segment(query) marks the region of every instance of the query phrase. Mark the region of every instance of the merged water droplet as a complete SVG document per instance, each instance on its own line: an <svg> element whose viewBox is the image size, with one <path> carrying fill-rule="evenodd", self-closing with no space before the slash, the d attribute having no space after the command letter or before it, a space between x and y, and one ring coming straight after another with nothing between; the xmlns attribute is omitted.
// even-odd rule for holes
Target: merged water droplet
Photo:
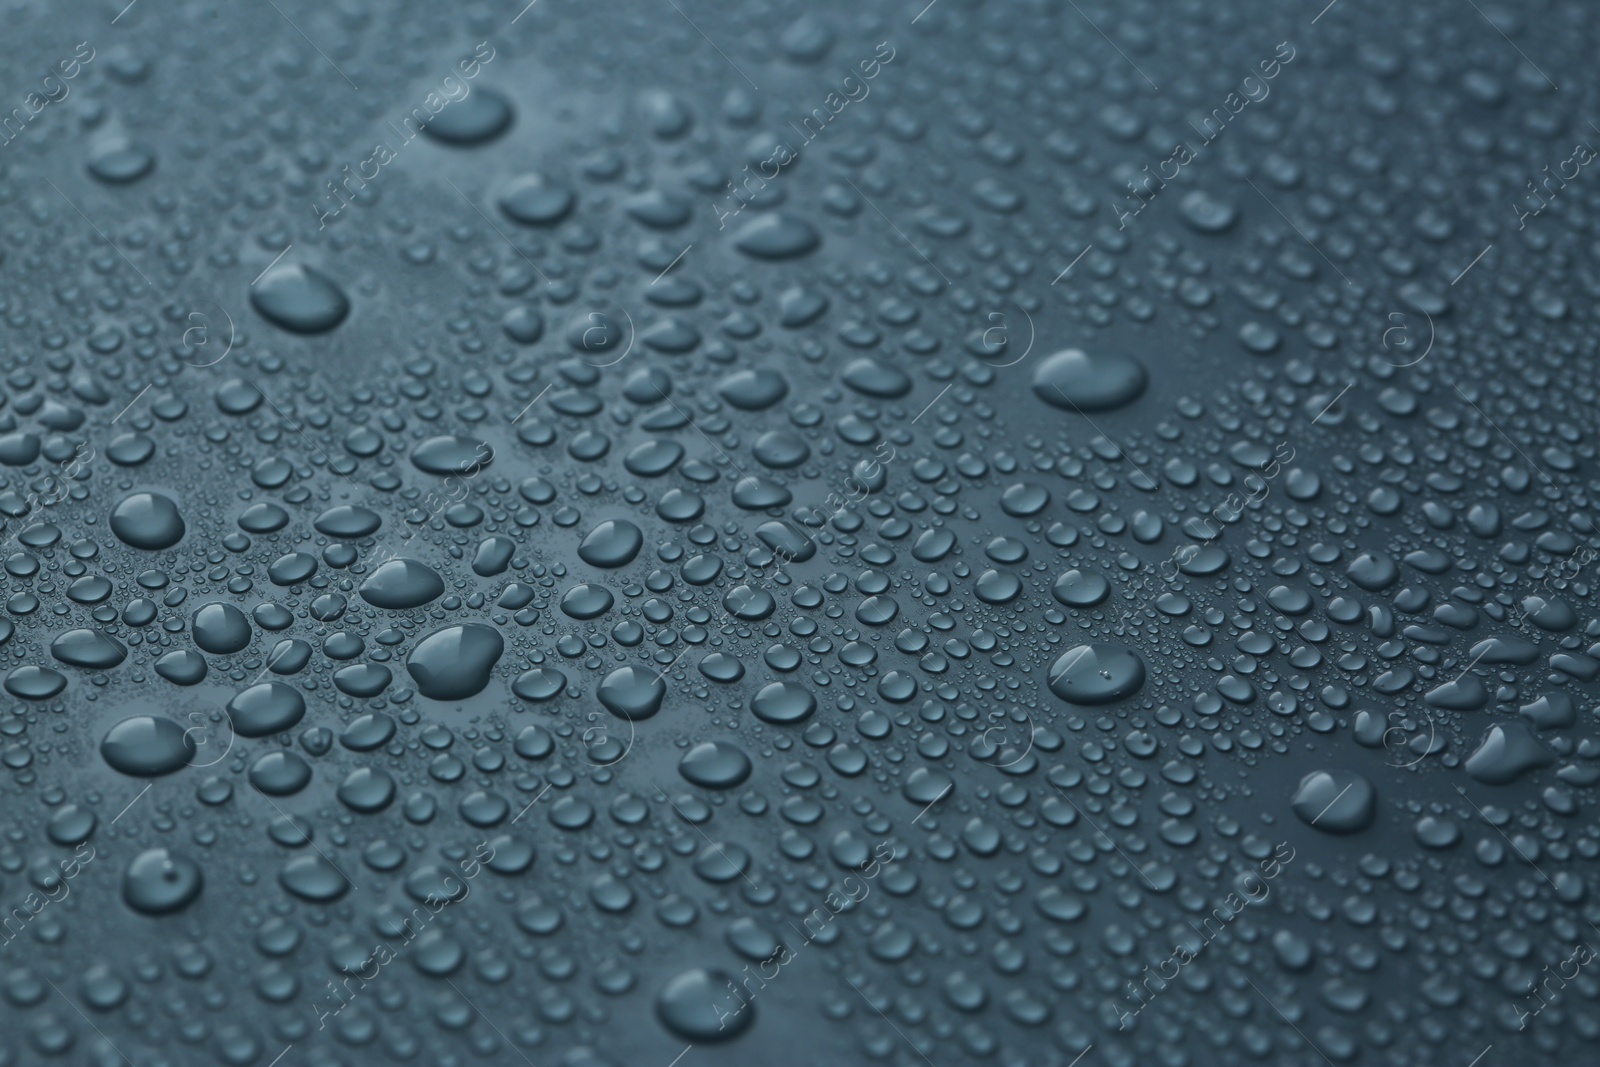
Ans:
<svg viewBox="0 0 1600 1067"><path fill-rule="evenodd" d="M492 677L492 670L504 651L504 640L495 628L477 622L446 627L430 634L420 642L407 658L406 667L422 695L437 700L462 700L475 695L487 687Z"/></svg>

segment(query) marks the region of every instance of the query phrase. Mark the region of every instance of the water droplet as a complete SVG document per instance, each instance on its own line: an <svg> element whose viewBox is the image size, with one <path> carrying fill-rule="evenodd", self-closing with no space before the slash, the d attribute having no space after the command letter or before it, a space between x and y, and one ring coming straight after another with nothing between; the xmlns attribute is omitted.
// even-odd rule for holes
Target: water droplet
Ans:
<svg viewBox="0 0 1600 1067"><path fill-rule="evenodd" d="M265 319L286 330L300 334L316 334L335 329L346 317L350 309L349 299L334 281L315 269L301 265L280 263L272 268L249 288L251 304Z"/></svg>
<svg viewBox="0 0 1600 1067"><path fill-rule="evenodd" d="M1049 687L1054 694L1064 700L1081 705L1100 705L1121 700L1137 692L1144 684L1146 673L1142 660L1133 652L1123 647L1102 643L1090 643L1076 646L1063 652L1049 669Z"/></svg>
<svg viewBox="0 0 1600 1067"><path fill-rule="evenodd" d="M175 502L163 494L152 492L137 492L123 498L112 511L109 522L111 531L123 542L135 548L151 551L164 550L177 544L185 534L186 526Z"/></svg>
<svg viewBox="0 0 1600 1067"><path fill-rule="evenodd" d="M1034 372L1031 386L1037 396L1052 406L1071 411L1093 412L1108 411L1130 404L1141 396L1147 387L1148 376L1143 364L1130 357L1106 353L1090 354L1080 349L1068 348L1043 359Z"/></svg>
<svg viewBox="0 0 1600 1067"><path fill-rule="evenodd" d="M195 741L181 724L159 716L142 715L125 719L111 728L102 741L100 751L107 764L121 773L145 777L152 777L171 773L187 765L194 757L197 750Z"/></svg>
<svg viewBox="0 0 1600 1067"><path fill-rule="evenodd" d="M504 641L498 631L486 625L470 623L440 629L424 638L409 655L406 666L421 695L438 700L462 700L475 695L487 687L491 679L491 672L504 650Z"/></svg>
<svg viewBox="0 0 1600 1067"><path fill-rule="evenodd" d="M152 916L163 915L181 910L199 896L203 886L202 870L193 860L164 848L153 848L140 853L128 864L123 877L123 898L133 910Z"/></svg>

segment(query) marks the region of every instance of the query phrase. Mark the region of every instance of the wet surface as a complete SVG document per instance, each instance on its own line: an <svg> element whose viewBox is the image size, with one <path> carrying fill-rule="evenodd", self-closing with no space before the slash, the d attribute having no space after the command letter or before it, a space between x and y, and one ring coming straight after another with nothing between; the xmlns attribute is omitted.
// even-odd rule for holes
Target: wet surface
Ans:
<svg viewBox="0 0 1600 1067"><path fill-rule="evenodd" d="M834 1065L1570 1065L1594 1058L1600 769L1595 442L1592 12L1581 4L1404 9L1363 4L835 4L223 5L18 7L0 49L4 383L0 387L0 689L0 1065Z"/></svg>

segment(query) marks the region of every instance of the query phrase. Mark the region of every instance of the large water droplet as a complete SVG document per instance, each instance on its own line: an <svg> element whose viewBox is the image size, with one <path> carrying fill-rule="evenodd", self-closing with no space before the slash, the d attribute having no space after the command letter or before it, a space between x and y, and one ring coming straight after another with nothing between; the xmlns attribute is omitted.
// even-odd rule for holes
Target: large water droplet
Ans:
<svg viewBox="0 0 1600 1067"><path fill-rule="evenodd" d="M1052 692L1063 700L1082 705L1100 705L1123 699L1138 691L1143 685L1146 674L1142 660L1132 651L1116 645L1101 643L1089 643L1076 646L1063 652L1050 667L1048 685Z"/></svg>
<svg viewBox="0 0 1600 1067"><path fill-rule="evenodd" d="M470 90L469 95L459 100L443 99L443 106L423 127L423 132L432 139L449 145L464 146L483 144L496 138L509 128L513 119L513 109L508 99L496 91L480 86Z"/></svg>
<svg viewBox="0 0 1600 1067"><path fill-rule="evenodd" d="M109 522L111 531L120 540L134 548L152 551L163 550L177 544L183 537L186 529L184 521L175 502L163 494L152 492L137 492L123 498L113 509Z"/></svg>
<svg viewBox="0 0 1600 1067"><path fill-rule="evenodd" d="M301 334L314 334L332 330L344 320L350 309L349 301L340 287L328 277L312 268L297 264L280 264L271 268L250 287L250 300L256 311L269 321L286 330Z"/></svg>
<svg viewBox="0 0 1600 1067"><path fill-rule="evenodd" d="M442 435L429 438L418 445L411 453L411 461L419 470L438 475L472 475L493 461L493 451L486 443L458 435Z"/></svg>
<svg viewBox="0 0 1600 1067"><path fill-rule="evenodd" d="M108 765L122 773L136 776L153 777L174 772L189 763L196 756L196 743L183 726L172 720L158 716L142 715L125 719L111 728L104 737L100 749L102 756Z"/></svg>
<svg viewBox="0 0 1600 1067"><path fill-rule="evenodd" d="M530 226L547 226L558 222L570 212L576 198L570 187L540 172L531 172L514 179L505 186L498 199L499 208L512 220Z"/></svg>
<svg viewBox="0 0 1600 1067"><path fill-rule="evenodd" d="M776 260L797 257L813 251L820 243L821 238L812 226L799 218L780 212L773 212L758 217L738 228L733 235L734 245L744 253L757 259Z"/></svg>
<svg viewBox="0 0 1600 1067"><path fill-rule="evenodd" d="M603 680L595 693L603 705L616 716L631 720L647 719L659 712L666 693L666 685L658 674L640 667L626 666L613 671Z"/></svg>
<svg viewBox="0 0 1600 1067"><path fill-rule="evenodd" d="M707 741L694 746L680 760L678 771L687 780L704 788L727 789L739 785L749 777L753 767L749 758L739 747L724 741Z"/></svg>
<svg viewBox="0 0 1600 1067"><path fill-rule="evenodd" d="M788 682L774 682L762 688L751 701L751 711L762 721L778 725L789 725L803 721L815 712L817 704L816 699L808 690Z"/></svg>
<svg viewBox="0 0 1600 1067"><path fill-rule="evenodd" d="M1090 354L1080 349L1070 348L1046 357L1035 370L1031 386L1039 398L1058 408L1088 412L1107 411L1127 405L1140 397L1147 387L1148 375L1143 365L1130 357L1105 353Z"/></svg>
<svg viewBox="0 0 1600 1067"><path fill-rule="evenodd" d="M107 670L123 662L127 654L126 647L119 641L97 630L85 629L75 629L59 635L51 644L52 655L59 661L72 666L98 670Z"/></svg>
<svg viewBox="0 0 1600 1067"><path fill-rule="evenodd" d="M674 976L661 989L656 1000L656 1012L662 1023L685 1040L708 1044L732 1039L747 1030L755 1018L754 1002L741 1000L734 990L741 988L730 975L717 969L693 968Z"/></svg>
<svg viewBox="0 0 1600 1067"><path fill-rule="evenodd" d="M491 672L504 650L504 641L498 631L487 625L471 623L443 628L425 637L409 655L406 666L421 695L438 700L462 700L481 692L490 682Z"/></svg>
<svg viewBox="0 0 1600 1067"><path fill-rule="evenodd" d="M1299 784L1292 801L1292 810L1307 824L1329 833L1340 834L1355 833L1371 825L1377 814L1377 794L1371 783L1359 774L1343 770L1322 770L1306 775Z"/></svg>
<svg viewBox="0 0 1600 1067"><path fill-rule="evenodd" d="M164 915L180 910L193 901L202 891L203 881L200 866L186 857L163 848L154 848L141 853L130 862L123 876L123 897L127 904L135 910L148 915Z"/></svg>
<svg viewBox="0 0 1600 1067"><path fill-rule="evenodd" d="M305 700L296 689L286 683L272 681L253 685L234 697L226 707L235 732L244 737L262 737L289 729L303 718L305 711Z"/></svg>
<svg viewBox="0 0 1600 1067"><path fill-rule="evenodd" d="M390 610L406 610L422 606L444 594L445 587L442 577L430 567L412 559L397 558L385 561L364 580L358 591L363 600L374 606Z"/></svg>
<svg viewBox="0 0 1600 1067"><path fill-rule="evenodd" d="M597 567L614 568L626 565L636 557L643 543L643 533L636 524L624 519L615 519L603 522L594 528L578 546L577 553L583 561Z"/></svg>

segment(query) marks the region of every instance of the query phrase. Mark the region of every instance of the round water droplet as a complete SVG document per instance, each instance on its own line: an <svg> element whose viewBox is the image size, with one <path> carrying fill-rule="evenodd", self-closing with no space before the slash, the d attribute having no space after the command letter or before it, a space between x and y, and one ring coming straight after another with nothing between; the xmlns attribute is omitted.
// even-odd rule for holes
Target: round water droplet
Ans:
<svg viewBox="0 0 1600 1067"><path fill-rule="evenodd" d="M21 699L46 700L58 694L66 687L67 681L65 676L51 668L34 665L26 665L12 670L6 677L4 684L5 691Z"/></svg>
<svg viewBox="0 0 1600 1067"><path fill-rule="evenodd" d="M442 577L430 567L411 559L397 558L385 561L364 580L358 591L363 600L376 607L392 610L406 610L422 606L443 595L445 587Z"/></svg>
<svg viewBox="0 0 1600 1067"><path fill-rule="evenodd" d="M122 773L136 776L151 777L172 773L188 764L194 757L197 750L195 741L182 725L167 718L144 715L125 719L111 728L104 737L100 749L103 758L109 766Z"/></svg>
<svg viewBox="0 0 1600 1067"><path fill-rule="evenodd" d="M263 754L251 764L248 774L249 781L256 789L270 796L287 796L302 790L311 781L312 771L306 760L293 751L281 750Z"/></svg>
<svg viewBox="0 0 1600 1067"><path fill-rule="evenodd" d="M717 387L718 394L730 404L739 409L749 411L763 410L777 404L789 393L789 385L785 378L775 371L763 368L736 372L722 380Z"/></svg>
<svg viewBox="0 0 1600 1067"><path fill-rule="evenodd" d="M734 246L750 257L767 260L778 260L802 256L817 248L821 239L816 230L803 220L782 212L773 212L758 217L736 229L733 235Z"/></svg>
<svg viewBox="0 0 1600 1067"><path fill-rule="evenodd" d="M468 476L474 474L493 461L493 451L486 443L458 435L439 435L421 442L411 453L411 461L418 469L431 474Z"/></svg>
<svg viewBox="0 0 1600 1067"><path fill-rule="evenodd" d="M638 526L624 518L604 521L594 528L583 540L578 547L577 554L585 562L597 567L610 568L625 566L636 557L643 543L643 534Z"/></svg>
<svg viewBox="0 0 1600 1067"><path fill-rule="evenodd" d="M265 319L286 330L301 334L321 333L337 327L346 317L350 309L349 300L339 286L326 276L312 268L297 264L278 263L250 287L250 303Z"/></svg>
<svg viewBox="0 0 1600 1067"><path fill-rule="evenodd" d="M740 748L724 741L706 741L691 748L680 761L678 769L681 775L693 784L712 789L726 789L735 787L745 781L752 771L751 761Z"/></svg>
<svg viewBox="0 0 1600 1067"><path fill-rule="evenodd" d="M492 669L504 651L504 641L498 631L487 625L471 623L443 628L425 637L409 655L406 666L421 695L438 700L462 700L480 693L490 682Z"/></svg>
<svg viewBox="0 0 1600 1067"><path fill-rule="evenodd" d="M132 547L152 551L163 550L177 544L184 535L186 527L178 508L174 501L162 494L153 492L137 492L123 498L112 511L109 522L111 531L120 540Z"/></svg>
<svg viewBox="0 0 1600 1067"><path fill-rule="evenodd" d="M513 121L513 109L509 100L499 92L480 86L469 89L469 95L457 100L446 99L430 93L430 99L440 99L443 105L423 127L423 132L433 140L453 146L469 146L487 143L504 133ZM428 111L434 110L424 102Z"/></svg>
<svg viewBox="0 0 1600 1067"><path fill-rule="evenodd" d="M217 655L225 655L237 652L248 646L252 637L252 629L249 618L233 604L214 602L203 606L196 612L191 624L191 632L196 645L204 651Z"/></svg>
<svg viewBox="0 0 1600 1067"><path fill-rule="evenodd" d="M126 658L127 650L121 642L97 630L75 629L62 634L53 641L51 647L52 654L58 661L73 666L98 670L107 670L118 665Z"/></svg>
<svg viewBox="0 0 1600 1067"><path fill-rule="evenodd" d="M1062 653L1050 667L1048 685L1052 692L1063 700L1082 705L1100 705L1124 699L1138 691L1143 685L1146 672L1141 659L1133 652L1120 646L1102 643L1090 643L1076 646Z"/></svg>
<svg viewBox="0 0 1600 1067"><path fill-rule="evenodd" d="M108 184L123 184L135 181L150 173L155 168L156 158L145 146L122 139L112 139L98 147L88 161L87 168L90 174L97 179Z"/></svg>
<svg viewBox="0 0 1600 1067"><path fill-rule="evenodd" d="M740 988L731 975L719 970L693 968L677 974L660 989L655 1005L658 1018L666 1027L685 1040L708 1044L732 1039L747 1030L755 1018L754 1001L741 999L733 990Z"/></svg>
<svg viewBox="0 0 1600 1067"><path fill-rule="evenodd" d="M498 199L500 210L515 222L530 226L547 226L558 222L570 212L576 198L570 187L540 172L532 172L514 179L505 186Z"/></svg>
<svg viewBox="0 0 1600 1067"><path fill-rule="evenodd" d="M566 591L560 601L561 611L573 619L586 620L596 618L608 611L614 605L615 596L604 586L591 583L581 583Z"/></svg>
<svg viewBox="0 0 1600 1067"><path fill-rule="evenodd" d="M1325 832L1336 834L1355 833L1371 825L1377 814L1377 794L1371 783L1359 774L1343 770L1319 770L1306 775L1301 781L1292 799L1292 810L1307 824Z"/></svg>
<svg viewBox="0 0 1600 1067"><path fill-rule="evenodd" d="M1107 411L1127 405L1140 397L1147 387L1148 376L1143 364L1130 357L1105 353L1091 354L1079 349L1069 348L1047 357L1035 370L1031 386L1037 396L1052 406L1071 411L1094 412Z"/></svg>
<svg viewBox="0 0 1600 1067"><path fill-rule="evenodd" d="M779 725L789 725L803 721L815 712L817 704L816 699L808 690L787 682L774 682L761 689L751 701L751 711L762 721Z"/></svg>
<svg viewBox="0 0 1600 1067"><path fill-rule="evenodd" d="M164 915L180 910L193 901L202 891L203 881L200 866L186 857L163 848L154 848L141 853L130 862L123 876L123 898L132 909L148 915Z"/></svg>
<svg viewBox="0 0 1600 1067"><path fill-rule="evenodd" d="M305 702L298 690L282 682L271 681L254 685L235 696L226 707L234 730L240 736L249 738L268 736L291 728L301 720L305 713Z"/></svg>
<svg viewBox="0 0 1600 1067"><path fill-rule="evenodd" d="M1198 232L1205 234L1219 234L1230 228L1238 218L1238 212L1234 207L1203 191L1195 190L1187 193L1179 202L1179 211L1185 222Z"/></svg>
<svg viewBox="0 0 1600 1067"><path fill-rule="evenodd" d="M370 768L358 768L350 773L340 785L336 794L341 802L353 810L362 813L372 813L382 810L391 802L395 793L395 786L392 778L381 770Z"/></svg>
<svg viewBox="0 0 1600 1067"><path fill-rule="evenodd" d="M641 667L627 666L611 671L595 691L600 703L616 716L633 721L646 719L656 714L660 709L666 693L666 685L658 673Z"/></svg>
<svg viewBox="0 0 1600 1067"><path fill-rule="evenodd" d="M342 897L350 887L350 883L331 862L319 853L308 853L291 858L280 870L278 880L283 887L296 896L313 903L329 903Z"/></svg>
<svg viewBox="0 0 1600 1067"><path fill-rule="evenodd" d="M1107 579L1098 573L1085 572L1075 568L1067 571L1058 577L1052 588L1052 594L1058 602L1070 607L1085 608L1099 604L1109 595L1110 585Z"/></svg>
<svg viewBox="0 0 1600 1067"><path fill-rule="evenodd" d="M565 689L567 681L565 674L551 666L532 669L521 674L514 682L512 688L514 694L524 699L535 702L542 702L552 699Z"/></svg>
<svg viewBox="0 0 1600 1067"><path fill-rule="evenodd" d="M324 511L313 520L313 528L327 536L351 540L356 540L372 535L381 527L382 519L377 513L367 508L353 505L339 505Z"/></svg>

